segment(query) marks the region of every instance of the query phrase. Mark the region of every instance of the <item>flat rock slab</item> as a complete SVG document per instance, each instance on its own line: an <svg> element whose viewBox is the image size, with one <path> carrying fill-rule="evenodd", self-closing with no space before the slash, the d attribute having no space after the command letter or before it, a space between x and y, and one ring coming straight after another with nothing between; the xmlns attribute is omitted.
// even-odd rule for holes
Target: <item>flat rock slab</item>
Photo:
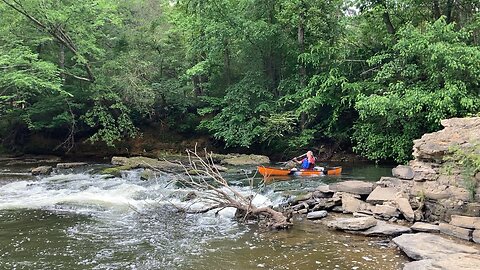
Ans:
<svg viewBox="0 0 480 270"><path fill-rule="evenodd" d="M397 236L405 233L409 233L412 231L409 227L398 225L388 223L384 221L378 221L376 226L372 227L365 231L361 232L361 234L368 236Z"/></svg>
<svg viewBox="0 0 480 270"><path fill-rule="evenodd" d="M377 224L377 220L375 218L371 217L361 217L359 218L340 218L333 221L330 221L327 225L328 227L337 229L342 230L354 231L363 230L369 229Z"/></svg>
<svg viewBox="0 0 480 270"><path fill-rule="evenodd" d="M372 193L367 197L366 202L376 204L381 204L386 201L394 201L398 192L400 191L395 188L389 187L379 187L379 186L374 189Z"/></svg>
<svg viewBox="0 0 480 270"><path fill-rule="evenodd" d="M465 240L469 241L472 240L472 236L473 230L459 227L445 223L440 223L439 226L440 232L449 235Z"/></svg>
<svg viewBox="0 0 480 270"><path fill-rule="evenodd" d="M348 181L337 183L330 185L329 184L329 189L338 192L345 192L353 194L362 195L367 195L371 193L373 189L373 183L355 180L351 180L353 181Z"/></svg>
<svg viewBox="0 0 480 270"><path fill-rule="evenodd" d="M324 210L320 210L322 211L317 211L311 212L307 214L307 219L318 219L326 217L328 214L328 212Z"/></svg>
<svg viewBox="0 0 480 270"><path fill-rule="evenodd" d="M452 215L451 218L450 224L456 226L464 228L473 229L480 229L480 217L473 217L457 215Z"/></svg>
<svg viewBox="0 0 480 270"><path fill-rule="evenodd" d="M404 234L393 239L392 240L407 256L415 260L431 259L435 259L435 260L444 258L446 254L466 253L471 254L480 254L480 251L476 248L468 245L456 243L454 240L447 239L435 234L421 233L415 234Z"/></svg>
<svg viewBox="0 0 480 270"><path fill-rule="evenodd" d="M270 159L266 156L258 155L246 155L241 154L229 157L228 157L222 160L220 164L236 166L247 165L257 165L266 164L270 163Z"/></svg>
<svg viewBox="0 0 480 270"><path fill-rule="evenodd" d="M414 212L407 198L396 198L395 202L400 212L402 213L406 220L411 222L414 221L415 217Z"/></svg>
<svg viewBox="0 0 480 270"><path fill-rule="evenodd" d="M457 269L466 270L475 270L479 269L480 261L480 255L474 254L459 253L448 255L440 259L436 260L429 259L412 262L405 264L403 270L440 270L438 269L447 270L459 270Z"/></svg>
<svg viewBox="0 0 480 270"><path fill-rule="evenodd" d="M124 167L124 169L133 169L138 168L155 169L163 171L183 171L186 169L182 165L166 161L162 161L155 159L140 156L127 158L128 157L121 157L113 156L111 162L114 166L115 165Z"/></svg>
<svg viewBox="0 0 480 270"><path fill-rule="evenodd" d="M439 226L437 225L421 222L415 222L410 228L414 231L420 232L424 232L439 233L440 231Z"/></svg>

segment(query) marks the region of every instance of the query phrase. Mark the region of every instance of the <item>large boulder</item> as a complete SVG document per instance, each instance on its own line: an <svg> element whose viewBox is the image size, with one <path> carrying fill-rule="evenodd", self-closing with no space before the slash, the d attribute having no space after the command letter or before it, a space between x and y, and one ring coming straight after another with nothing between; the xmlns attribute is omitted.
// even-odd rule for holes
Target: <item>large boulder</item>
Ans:
<svg viewBox="0 0 480 270"><path fill-rule="evenodd" d="M343 193L342 196L342 208L345 214L346 213L353 213L361 211L373 212L372 211L374 207L371 205L359 199L352 195L347 193Z"/></svg>
<svg viewBox="0 0 480 270"><path fill-rule="evenodd" d="M330 221L327 225L328 227L341 230L353 231L364 230L368 229L376 225L377 224L377 220L375 218L371 217L361 217L359 218L340 218L333 221Z"/></svg>
<svg viewBox="0 0 480 270"><path fill-rule="evenodd" d="M470 245L460 244L435 234L423 233L418 233L414 234L404 234L393 239L392 240L407 256L415 260L430 259L442 259L447 254L465 253L474 254L480 254L480 252L477 248Z"/></svg>
<svg viewBox="0 0 480 270"><path fill-rule="evenodd" d="M450 149L451 145L455 145L462 147L470 142L476 142L480 141L480 117L472 117L470 118L453 118L440 121L445 128L437 132L423 135L420 139L414 141L414 147L413 155L418 160L422 160L431 161L439 163L442 161L443 157Z"/></svg>
<svg viewBox="0 0 480 270"><path fill-rule="evenodd" d="M337 183L330 185L329 184L329 189L338 192L345 192L353 194L363 195L367 195L371 193L373 189L373 183L369 182L360 181L354 180L350 180L352 181L346 181Z"/></svg>
<svg viewBox="0 0 480 270"><path fill-rule="evenodd" d="M396 207L389 205L375 205L374 209L373 207L373 212L375 216L375 217L385 219L387 220L393 217L395 217L395 218L399 216L399 212Z"/></svg>

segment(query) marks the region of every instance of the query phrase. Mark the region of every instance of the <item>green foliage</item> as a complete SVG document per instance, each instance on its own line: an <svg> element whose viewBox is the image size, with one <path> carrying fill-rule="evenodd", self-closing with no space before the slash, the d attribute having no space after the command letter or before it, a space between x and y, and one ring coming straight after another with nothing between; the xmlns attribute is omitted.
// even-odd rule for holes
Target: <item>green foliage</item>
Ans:
<svg viewBox="0 0 480 270"><path fill-rule="evenodd" d="M264 136L266 131L264 122L262 119L269 116L273 105L272 100L273 96L267 90L257 74L248 74L245 78L229 88L223 99L213 98L206 98L205 100L209 105L198 112L203 115L213 112L217 113L210 119L202 121L200 127L212 132L215 138L224 140L228 146L237 146L248 147L254 144L265 140Z"/></svg>
<svg viewBox="0 0 480 270"><path fill-rule="evenodd" d="M409 159L413 139L439 128L439 120L449 117L479 114L480 101L479 4L473 0L450 1L453 6L449 14L446 1L439 1L440 9L435 11L432 4L417 0L393 1L250 0L184 1L152 0L120 1L116 0L56 1L26 0L22 1L0 0L0 134L4 137L29 129L50 134L67 133L70 129L95 141L103 141L111 145L125 138L133 136L144 128L159 127L169 132L195 135L207 133L231 147L253 147L285 150L307 147L326 141L333 141L342 146L353 146L357 152L371 159L392 159L403 161Z"/></svg>
<svg viewBox="0 0 480 270"><path fill-rule="evenodd" d="M355 150L371 159L385 159L391 157L400 162L409 160L413 139L418 138L424 133L437 130L441 119L457 116L464 116L480 109L480 98L478 91L480 84L480 48L469 46L464 41L469 38L467 33L456 31L453 26L441 19L432 24L427 24L421 28L408 25L398 33L399 39L390 52L376 55L369 60L370 64L377 67L378 71L373 80L376 89L370 94L360 94L357 99L355 107L359 114L358 122L354 125L355 130L353 137L356 143Z"/></svg>
<svg viewBox="0 0 480 270"><path fill-rule="evenodd" d="M470 146L462 147L456 146L449 149L450 155L447 155L444 159L446 163L446 167L451 168L460 167L463 180L463 186L468 190L471 200L474 201L478 185L478 181L475 177L476 173L480 173L480 143L475 143Z"/></svg>

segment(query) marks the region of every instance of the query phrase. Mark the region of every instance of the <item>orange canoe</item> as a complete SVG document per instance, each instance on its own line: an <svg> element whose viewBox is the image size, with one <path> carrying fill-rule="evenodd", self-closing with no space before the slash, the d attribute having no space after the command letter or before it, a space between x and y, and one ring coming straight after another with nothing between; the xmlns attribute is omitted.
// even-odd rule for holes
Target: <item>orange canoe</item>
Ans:
<svg viewBox="0 0 480 270"><path fill-rule="evenodd" d="M296 170L282 169L260 166L258 167L257 167L260 174L266 177L273 176L286 176L290 175L301 176L306 176L329 175L340 175L343 168L339 167L329 167L324 169L326 170L315 170L317 169L309 170Z"/></svg>

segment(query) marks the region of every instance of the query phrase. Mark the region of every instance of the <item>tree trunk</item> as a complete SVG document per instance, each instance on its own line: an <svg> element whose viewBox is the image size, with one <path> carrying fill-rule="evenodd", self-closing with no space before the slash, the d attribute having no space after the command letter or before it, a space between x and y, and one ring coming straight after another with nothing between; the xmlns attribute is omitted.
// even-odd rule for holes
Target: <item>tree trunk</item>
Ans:
<svg viewBox="0 0 480 270"><path fill-rule="evenodd" d="M439 19L441 17L441 13L440 8L439 0L433 0L433 13L435 20Z"/></svg>
<svg viewBox="0 0 480 270"><path fill-rule="evenodd" d="M59 67L62 71L61 75L62 81L65 81L66 75L64 72L65 66L65 46L61 43L59 43Z"/></svg>
<svg viewBox="0 0 480 270"><path fill-rule="evenodd" d="M454 2L454 0L447 0L446 9L446 21L447 23L451 23L452 19L452 14Z"/></svg>
<svg viewBox="0 0 480 270"><path fill-rule="evenodd" d="M305 51L305 4L302 0L301 3L299 15L299 18L297 38L299 49L301 56ZM304 63L300 60L299 67L299 72L300 86L303 90L306 86L306 68ZM306 125L307 117L306 113L302 112L301 114L300 125L301 130L304 130Z"/></svg>

